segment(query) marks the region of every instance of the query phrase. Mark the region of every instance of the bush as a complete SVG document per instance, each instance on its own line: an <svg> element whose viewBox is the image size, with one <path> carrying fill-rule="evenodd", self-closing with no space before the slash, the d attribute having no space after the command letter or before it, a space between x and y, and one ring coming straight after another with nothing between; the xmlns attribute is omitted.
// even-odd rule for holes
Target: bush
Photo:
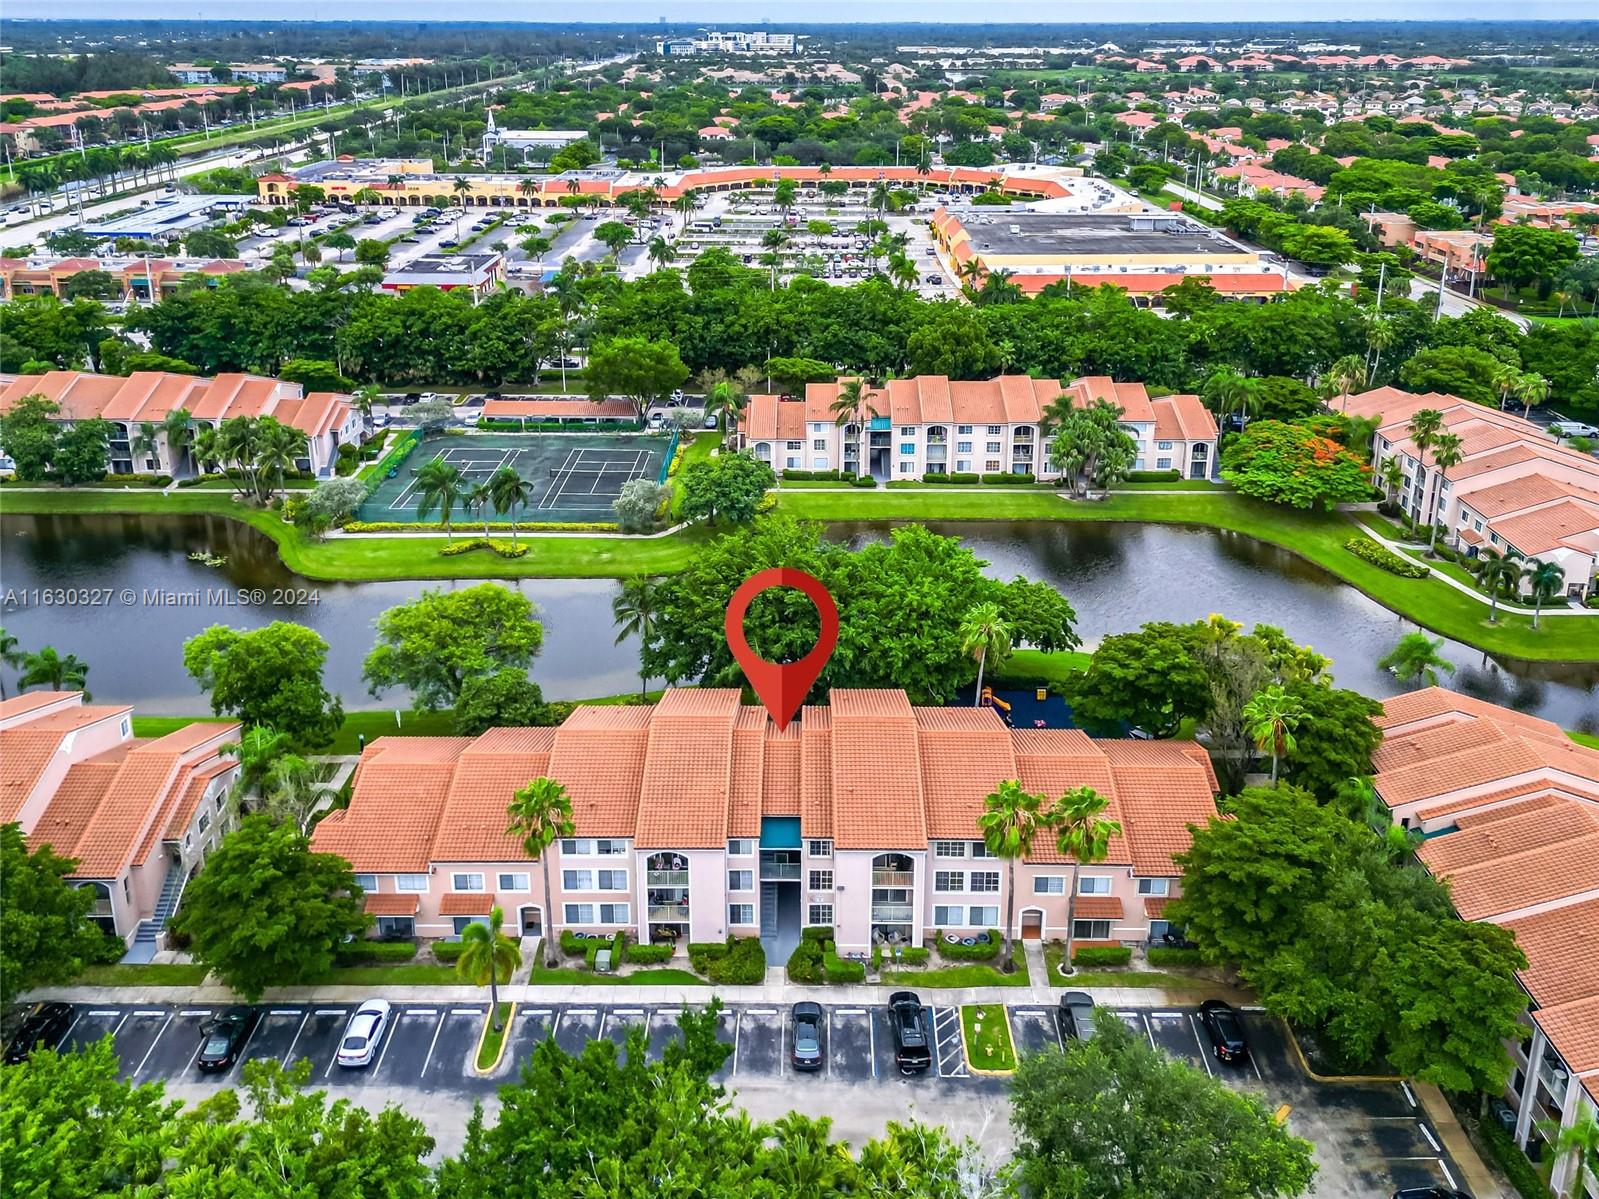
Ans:
<svg viewBox="0 0 1599 1199"><path fill-rule="evenodd" d="M792 469L784 469L781 475L782 479L792 481L837 481L840 477L840 472L834 470L830 471L826 470L812 471Z"/></svg>
<svg viewBox="0 0 1599 1199"><path fill-rule="evenodd" d="M433 942L431 949L436 959L443 963L449 964L457 961L464 950L464 943L459 941L446 941L441 940Z"/></svg>
<svg viewBox="0 0 1599 1199"><path fill-rule="evenodd" d="M1151 966L1197 966L1203 964L1199 949L1188 948L1161 947L1151 947L1147 952L1147 958Z"/></svg>
<svg viewBox="0 0 1599 1199"><path fill-rule="evenodd" d="M926 946L908 946L901 948L898 954L898 961L903 964L911 966L925 966L930 960L931 952Z"/></svg>
<svg viewBox="0 0 1599 1199"><path fill-rule="evenodd" d="M664 944L628 945L624 951L624 959L627 963L637 965L656 965L669 961L673 954L673 945Z"/></svg>
<svg viewBox="0 0 1599 1199"><path fill-rule="evenodd" d="M1518 1193L1525 1199L1547 1199L1549 1192L1537 1168L1516 1144L1512 1136L1504 1131L1496 1122L1489 1120L1480 1125L1481 1134L1492 1156Z"/></svg>
<svg viewBox="0 0 1599 1199"><path fill-rule="evenodd" d="M1353 537L1345 543L1345 549L1378 568L1400 577L1415 579L1427 577L1430 573L1428 568L1399 556L1377 542L1365 537Z"/></svg>
<svg viewBox="0 0 1599 1199"><path fill-rule="evenodd" d="M1096 946L1090 945L1075 949L1072 958L1073 965L1088 967L1126 966L1131 960L1131 948L1126 946Z"/></svg>
<svg viewBox="0 0 1599 1199"><path fill-rule="evenodd" d="M1129 471L1124 477L1124 482L1137 483L1146 483L1179 481L1182 477L1181 472L1175 468L1167 470L1137 470Z"/></svg>
<svg viewBox="0 0 1599 1199"><path fill-rule="evenodd" d="M503 540L479 537L459 542L451 542L439 550L440 556L455 556L482 549L488 549L501 558L511 559L523 557L528 553L530 547L525 544L511 542Z"/></svg>
<svg viewBox="0 0 1599 1199"><path fill-rule="evenodd" d="M929 473L922 475L922 481L926 483L935 483L943 485L975 485L980 481L980 477L977 473L967 472Z"/></svg>
<svg viewBox="0 0 1599 1199"><path fill-rule="evenodd" d="M712 982L733 985L755 985L765 981L766 961L764 949L758 936L736 939L730 936L725 955L710 960L706 974Z"/></svg>
<svg viewBox="0 0 1599 1199"><path fill-rule="evenodd" d="M831 926L808 926L802 929L801 940L811 940L822 942L834 939L834 932Z"/></svg>
<svg viewBox="0 0 1599 1199"><path fill-rule="evenodd" d="M988 485L1013 485L1030 484L1035 482L1035 477L1030 473L1018 473L992 472L981 474L981 483Z"/></svg>
<svg viewBox="0 0 1599 1199"><path fill-rule="evenodd" d="M837 955L835 944L831 941L824 943L822 961L824 980L830 984L847 984L864 983L866 975L865 964L859 961L842 959Z"/></svg>
<svg viewBox="0 0 1599 1199"><path fill-rule="evenodd" d="M790 983L807 984L816 984L823 981L823 968L824 946L827 942L802 935L802 939L795 948L786 966L786 972Z"/></svg>
<svg viewBox="0 0 1599 1199"><path fill-rule="evenodd" d="M367 469L368 478L384 478L391 469L397 469L417 446L421 437L420 431L412 429L400 436L386 454L374 465Z"/></svg>
<svg viewBox="0 0 1599 1199"><path fill-rule="evenodd" d="M569 957L579 957L585 954L589 946L589 940L578 936L573 930L566 929L561 932L559 939L559 946L562 953Z"/></svg>
<svg viewBox="0 0 1599 1199"><path fill-rule="evenodd" d="M364 521L354 520L342 526L346 532L356 533L423 532L444 532L444 525L440 522L418 522ZM582 532L617 532L620 526L613 522L520 522L515 528L520 532L539 531ZM513 526L508 522L489 522L490 532L510 532ZM476 522L475 527L482 528L481 522Z"/></svg>
<svg viewBox="0 0 1599 1199"><path fill-rule="evenodd" d="M972 945L966 945L959 943L948 943L945 939L942 930L935 930L935 942L940 956L950 961L985 961L997 957L1000 952L1002 942L997 930L988 930L989 940L985 943L980 941Z"/></svg>
<svg viewBox="0 0 1599 1199"><path fill-rule="evenodd" d="M335 956L340 965L409 961L415 958L418 946L412 941L384 941L365 939L342 943L336 947Z"/></svg>
<svg viewBox="0 0 1599 1199"><path fill-rule="evenodd" d="M727 956L730 944L724 942L696 943L690 942L687 948L691 966L696 973L708 974L711 964Z"/></svg>
<svg viewBox="0 0 1599 1199"><path fill-rule="evenodd" d="M855 478L852 485L861 488L875 488L877 484L876 479L870 475L863 475Z"/></svg>
<svg viewBox="0 0 1599 1199"><path fill-rule="evenodd" d="M585 941L585 965L592 972L596 967L596 959L599 951L609 949L611 953L611 961L613 968L624 960L626 947L626 936L624 932L619 932L609 939L598 939L590 938Z"/></svg>

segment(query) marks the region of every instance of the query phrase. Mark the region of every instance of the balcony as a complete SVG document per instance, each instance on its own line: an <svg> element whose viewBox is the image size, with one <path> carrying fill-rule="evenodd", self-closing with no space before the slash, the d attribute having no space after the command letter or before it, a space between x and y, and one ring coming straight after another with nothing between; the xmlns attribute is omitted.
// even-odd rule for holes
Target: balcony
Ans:
<svg viewBox="0 0 1599 1199"><path fill-rule="evenodd" d="M646 910L648 923L685 923L689 920L690 910L688 904L666 904L664 905L650 905Z"/></svg>
<svg viewBox="0 0 1599 1199"><path fill-rule="evenodd" d="M1033 447L1030 445L1017 445L1013 447L1013 460L1020 462L1032 463L1033 459Z"/></svg>
<svg viewBox="0 0 1599 1199"><path fill-rule="evenodd" d="M913 918L913 905L907 904L874 904L871 910L871 918L873 923L909 923Z"/></svg>
<svg viewBox="0 0 1599 1199"><path fill-rule="evenodd" d="M914 871L903 871L884 869L874 869L872 875L872 886L877 887L909 887L915 885Z"/></svg>
<svg viewBox="0 0 1599 1199"><path fill-rule="evenodd" d="M646 877L646 885L650 887L689 887L689 870L648 870Z"/></svg>
<svg viewBox="0 0 1599 1199"><path fill-rule="evenodd" d="M802 869L800 863L761 861L759 876L762 881L799 881L802 876Z"/></svg>

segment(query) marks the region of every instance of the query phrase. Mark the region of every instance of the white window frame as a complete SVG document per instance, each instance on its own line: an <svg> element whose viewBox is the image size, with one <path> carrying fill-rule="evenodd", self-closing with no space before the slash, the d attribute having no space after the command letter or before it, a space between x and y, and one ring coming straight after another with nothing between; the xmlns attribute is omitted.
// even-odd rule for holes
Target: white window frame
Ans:
<svg viewBox="0 0 1599 1199"><path fill-rule="evenodd" d="M570 868L562 870L562 891L577 891L584 892L594 890L594 878L593 871L588 869L575 869Z"/></svg>
<svg viewBox="0 0 1599 1199"><path fill-rule="evenodd" d="M830 903L813 903L808 906L807 914L809 918L807 924L814 927L827 926L832 926L834 922L834 905Z"/></svg>
<svg viewBox="0 0 1599 1199"><path fill-rule="evenodd" d="M808 845L809 854L813 857L829 858L833 857L833 843L831 839L811 839Z"/></svg>
<svg viewBox="0 0 1599 1199"><path fill-rule="evenodd" d="M402 874L395 875L396 891L408 893L425 892L430 891L430 876L426 874Z"/></svg>
<svg viewBox="0 0 1599 1199"><path fill-rule="evenodd" d="M1108 919L1079 919L1073 921L1073 938L1077 940L1097 941L1110 940L1112 922Z"/></svg>
<svg viewBox="0 0 1599 1199"><path fill-rule="evenodd" d="M373 873L357 873L353 876L356 884L365 893L373 893L377 891L377 875Z"/></svg>
<svg viewBox="0 0 1599 1199"><path fill-rule="evenodd" d="M1112 887L1112 880L1109 876L1097 875L1083 875L1079 877L1077 895L1083 896L1111 895Z"/></svg>
<svg viewBox="0 0 1599 1199"><path fill-rule="evenodd" d="M754 890L754 871L747 869L728 870L728 891L733 892L749 892Z"/></svg>
<svg viewBox="0 0 1599 1199"><path fill-rule="evenodd" d="M995 927L999 924L999 907L995 905L973 905L968 908L967 918L969 926L986 928Z"/></svg>
<svg viewBox="0 0 1599 1199"><path fill-rule="evenodd" d="M1159 897L1169 896L1171 879L1165 878L1139 878L1137 882L1137 893L1142 896Z"/></svg>
<svg viewBox="0 0 1599 1199"><path fill-rule="evenodd" d="M567 926L591 924L595 923L594 918L594 903L565 903L563 907L563 921Z"/></svg>
<svg viewBox="0 0 1599 1199"><path fill-rule="evenodd" d="M973 871L968 879L968 889L973 893L996 894L1000 891L1001 879L1000 871Z"/></svg>
<svg viewBox="0 0 1599 1199"><path fill-rule="evenodd" d="M1063 895L1065 891L1065 876L1053 875L1047 876L1034 876L1033 881L1033 895Z"/></svg>
<svg viewBox="0 0 1599 1199"><path fill-rule="evenodd" d="M935 928L966 927L965 910L965 905L935 905L933 909L933 921Z"/></svg>
<svg viewBox="0 0 1599 1199"><path fill-rule="evenodd" d="M934 842L934 858L961 859L967 858L967 843L963 841L952 841L945 840Z"/></svg>
<svg viewBox="0 0 1599 1199"><path fill-rule="evenodd" d="M530 882L531 877L529 872L500 872L497 876L497 891L506 892L527 892L531 890Z"/></svg>
<svg viewBox="0 0 1599 1199"><path fill-rule="evenodd" d="M598 904L599 924L630 924L630 905L625 902L611 902Z"/></svg>
<svg viewBox="0 0 1599 1199"><path fill-rule="evenodd" d="M834 887L834 872L830 869L811 869L809 873L809 889L815 891L832 891Z"/></svg>
<svg viewBox="0 0 1599 1199"><path fill-rule="evenodd" d="M601 869L596 872L595 879L595 889L601 891L628 891L628 872L624 869Z"/></svg>
<svg viewBox="0 0 1599 1199"><path fill-rule="evenodd" d="M728 922L730 926L746 926L755 924L755 905L751 903L735 903L728 906Z"/></svg>
<svg viewBox="0 0 1599 1199"><path fill-rule="evenodd" d="M754 847L755 841L751 838L735 838L727 841L727 855L735 857L753 856L755 851Z"/></svg>
<svg viewBox="0 0 1599 1199"><path fill-rule="evenodd" d="M479 872L453 872L451 876L451 892L482 892L486 890L484 873Z"/></svg>
<svg viewBox="0 0 1599 1199"><path fill-rule="evenodd" d="M939 870L934 872L934 893L962 893L966 891L966 875L964 871L949 871Z"/></svg>

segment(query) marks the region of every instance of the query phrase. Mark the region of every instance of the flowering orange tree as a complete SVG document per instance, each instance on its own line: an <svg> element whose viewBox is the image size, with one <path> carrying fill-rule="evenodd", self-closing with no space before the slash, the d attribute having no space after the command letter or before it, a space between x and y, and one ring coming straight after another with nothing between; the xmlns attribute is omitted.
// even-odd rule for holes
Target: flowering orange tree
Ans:
<svg viewBox="0 0 1599 1199"><path fill-rule="evenodd" d="M1223 456L1222 477L1231 483L1241 494L1298 508L1325 508L1335 504L1365 500L1372 496L1371 470L1361 455L1338 440L1328 421L1286 422L1257 419L1228 446Z"/></svg>

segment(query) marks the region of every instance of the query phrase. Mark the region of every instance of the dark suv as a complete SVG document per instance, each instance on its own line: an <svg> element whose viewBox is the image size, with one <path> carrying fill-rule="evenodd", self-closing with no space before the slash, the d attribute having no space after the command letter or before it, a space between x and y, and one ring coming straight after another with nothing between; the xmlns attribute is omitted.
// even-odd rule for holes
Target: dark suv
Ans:
<svg viewBox="0 0 1599 1199"><path fill-rule="evenodd" d="M931 1054L923 1006L915 993L904 991L891 994L889 1002L896 1049L896 1062L902 1074L924 1073L931 1065Z"/></svg>
<svg viewBox="0 0 1599 1199"><path fill-rule="evenodd" d="M1200 1021L1205 1030L1212 1049L1217 1059L1227 1063L1242 1062L1249 1054L1249 1048L1243 1029L1242 1023L1234 1009L1225 1002L1218 1000L1208 1000L1201 1004Z"/></svg>

